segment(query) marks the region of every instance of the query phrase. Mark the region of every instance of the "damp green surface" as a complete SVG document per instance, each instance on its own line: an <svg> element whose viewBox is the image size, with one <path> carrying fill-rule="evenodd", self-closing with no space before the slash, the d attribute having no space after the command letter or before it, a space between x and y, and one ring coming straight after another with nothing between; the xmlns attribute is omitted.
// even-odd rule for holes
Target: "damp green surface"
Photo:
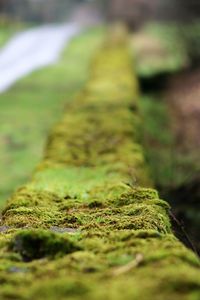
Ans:
<svg viewBox="0 0 200 300"><path fill-rule="evenodd" d="M0 298L25 300L38 299L83 299L87 300L102 299L199 299L200 286L199 271L200 264L198 258L178 241L173 234L168 214L170 208L167 202L159 198L158 192L152 188L152 182L147 169L137 133L141 125L137 102L138 98L137 80L133 74L126 34L123 29L111 31L106 41L98 51L92 65L88 82L73 103L67 105L62 118L53 129L48 138L43 159L36 169L30 181L10 197L2 212L2 220L0 230Z"/></svg>

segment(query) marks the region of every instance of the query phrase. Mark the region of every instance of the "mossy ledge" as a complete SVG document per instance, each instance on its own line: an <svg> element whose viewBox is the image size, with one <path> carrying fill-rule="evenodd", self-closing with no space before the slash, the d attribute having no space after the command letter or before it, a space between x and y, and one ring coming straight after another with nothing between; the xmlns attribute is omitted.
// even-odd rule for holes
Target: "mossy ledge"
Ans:
<svg viewBox="0 0 200 300"><path fill-rule="evenodd" d="M137 106L138 96L137 80L132 71L132 62L127 42L128 38L124 31L118 29L111 32L92 64L90 79L83 90L74 102L67 107L62 120L53 129L48 139L44 159L38 167L30 182L26 186L19 189L8 201L3 211L0 232L0 296L1 300L16 299L22 300L33 299L42 300L83 299L88 300L113 299L199 299L200 291L199 260L192 252L184 247L173 235L168 214L169 205L159 198L157 191L153 189L145 163L142 149L139 143L138 134L141 124L140 117Z"/></svg>

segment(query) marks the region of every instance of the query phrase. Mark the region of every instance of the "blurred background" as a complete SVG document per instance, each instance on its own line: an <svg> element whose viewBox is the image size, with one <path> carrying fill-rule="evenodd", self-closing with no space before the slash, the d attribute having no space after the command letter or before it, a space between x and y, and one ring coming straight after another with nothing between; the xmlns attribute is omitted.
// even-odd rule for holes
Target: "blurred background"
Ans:
<svg viewBox="0 0 200 300"><path fill-rule="evenodd" d="M50 129L59 118L66 103L72 100L88 78L90 62L105 35L107 23L124 22L130 28L130 45L134 60L133 69L137 74L141 89L140 109L143 120L141 135L141 142L144 146L146 157L155 185L163 197L169 201L172 207L172 218L175 232L187 245L200 254L200 241L199 237L200 225L200 102L200 2L192 0L66 0L0 0L0 140L0 206L10 196L14 189L25 183L42 156L45 139Z"/></svg>
<svg viewBox="0 0 200 300"><path fill-rule="evenodd" d="M134 24L139 25L152 19L190 22L199 17L200 7L198 0L154 0L150 1L146 0L101 0L61 0L57 1L53 0L1 0L0 5L1 15L3 15L16 20L31 22L43 22L41 23L67 20L66 19L77 7L83 6L89 10L94 7L99 11L100 11L106 16L110 18L119 19L129 23L132 27Z"/></svg>

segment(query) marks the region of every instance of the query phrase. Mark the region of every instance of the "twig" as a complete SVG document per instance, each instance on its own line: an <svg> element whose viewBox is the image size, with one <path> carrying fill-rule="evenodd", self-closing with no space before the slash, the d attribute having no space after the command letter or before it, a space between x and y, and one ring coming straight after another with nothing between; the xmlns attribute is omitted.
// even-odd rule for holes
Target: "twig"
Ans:
<svg viewBox="0 0 200 300"><path fill-rule="evenodd" d="M170 213L169 211L171 217L176 223L178 225L182 232L185 236L187 240L195 254L199 257L199 255L193 242L187 233L183 225L176 217L172 212L171 210Z"/></svg>
<svg viewBox="0 0 200 300"><path fill-rule="evenodd" d="M127 273L133 269L137 267L143 262L144 258L142 254L137 254L135 259L126 265L121 267L119 267L112 271L112 276L119 276L123 274Z"/></svg>

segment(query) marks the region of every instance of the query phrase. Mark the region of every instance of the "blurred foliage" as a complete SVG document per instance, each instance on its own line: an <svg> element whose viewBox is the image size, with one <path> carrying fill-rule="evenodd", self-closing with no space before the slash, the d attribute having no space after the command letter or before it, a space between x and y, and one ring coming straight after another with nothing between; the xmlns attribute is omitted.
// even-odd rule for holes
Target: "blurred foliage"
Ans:
<svg viewBox="0 0 200 300"><path fill-rule="evenodd" d="M141 97L140 108L143 118L143 124L142 141L145 151L146 158L149 165L154 182L161 192L165 192L169 190L189 183L196 177L200 170L200 164L198 158L199 155L195 148L193 152L186 153L178 151L177 146L175 143L175 138L171 129L170 122L171 121L167 105L161 95L157 95L145 95Z"/></svg>
<svg viewBox="0 0 200 300"><path fill-rule="evenodd" d="M189 63L187 49L185 45L185 41L180 35L180 31L179 26L175 23L158 23L150 23L135 35L136 41L133 40L133 48L135 51L136 70L139 77L151 77L157 75L157 74L168 73L168 74L176 72L186 67Z"/></svg>
<svg viewBox="0 0 200 300"><path fill-rule="evenodd" d="M136 61L138 68L138 74L141 78L146 78L150 81L150 85L153 84L154 94L147 94L143 96L140 103L142 112L144 119L144 125L143 140L147 158L151 169L153 178L157 186L164 190L174 188L191 182L197 175L200 169L198 154L196 149L187 152L183 151L177 147L170 123L171 122L170 115L167 104L164 100L163 95L159 94L160 90L156 90L156 80L162 80L161 90L163 87L167 78L158 77L158 75L165 74L171 75L181 71L189 69L193 66L194 58L197 66L197 61L200 61L200 22L182 25L175 23L168 23L152 23L145 27L139 34L144 35L146 39L150 39L150 44L144 44L145 50L145 57L140 57L141 53L137 53L137 46L133 43L133 48L136 53ZM159 45L151 47L152 43L151 39ZM167 54L163 57L158 55L163 52ZM152 77L155 80L151 81Z"/></svg>
<svg viewBox="0 0 200 300"><path fill-rule="evenodd" d="M200 63L200 21L194 21L189 24L185 25L180 28L179 27L179 32L182 39L184 41L185 47L187 50L187 52L192 62L192 65L195 65Z"/></svg>
<svg viewBox="0 0 200 300"><path fill-rule="evenodd" d="M10 37L14 35L13 34L27 27L27 24L23 24L25 23L10 20L10 18L9 18L4 15L3 15L1 16L0 17L0 47L3 46ZM30 27L30 24L29 25Z"/></svg>
<svg viewBox="0 0 200 300"><path fill-rule="evenodd" d="M42 150L49 130L56 120L61 116L65 103L72 100L87 78L88 74L88 68L91 56L100 43L103 35L103 29L91 29L73 40L68 48L64 52L61 60L54 65L35 72L24 79L23 79L7 92L0 95L0 121L1 125L0 140L0 203L18 186L23 184L27 179L42 156Z"/></svg>
<svg viewBox="0 0 200 300"><path fill-rule="evenodd" d="M188 24L172 22L152 22L143 27L140 31L133 35L133 39L132 46L135 53L136 70L139 77L148 78L161 74L172 74L185 69L195 66L199 66L200 62L200 21L196 21Z"/></svg>
<svg viewBox="0 0 200 300"><path fill-rule="evenodd" d="M169 117L167 114L167 108L165 103L160 101L156 97L155 95L144 95L141 99L140 104L140 108L143 119L143 123L142 142L145 150L146 158L150 168L153 178L154 182L159 186L165 186L170 184L170 186L173 181L172 166L172 153L173 137L170 131L169 126Z"/></svg>
<svg viewBox="0 0 200 300"><path fill-rule="evenodd" d="M94 0L58 0L60 1L52 0L36 0L38 1L32 0L6 0L0 9L0 14L2 13L13 19L21 20L28 22L53 22L67 20L65 19L70 18L76 8L80 5L86 4L91 5L96 5L99 9L103 9L106 1Z"/></svg>

